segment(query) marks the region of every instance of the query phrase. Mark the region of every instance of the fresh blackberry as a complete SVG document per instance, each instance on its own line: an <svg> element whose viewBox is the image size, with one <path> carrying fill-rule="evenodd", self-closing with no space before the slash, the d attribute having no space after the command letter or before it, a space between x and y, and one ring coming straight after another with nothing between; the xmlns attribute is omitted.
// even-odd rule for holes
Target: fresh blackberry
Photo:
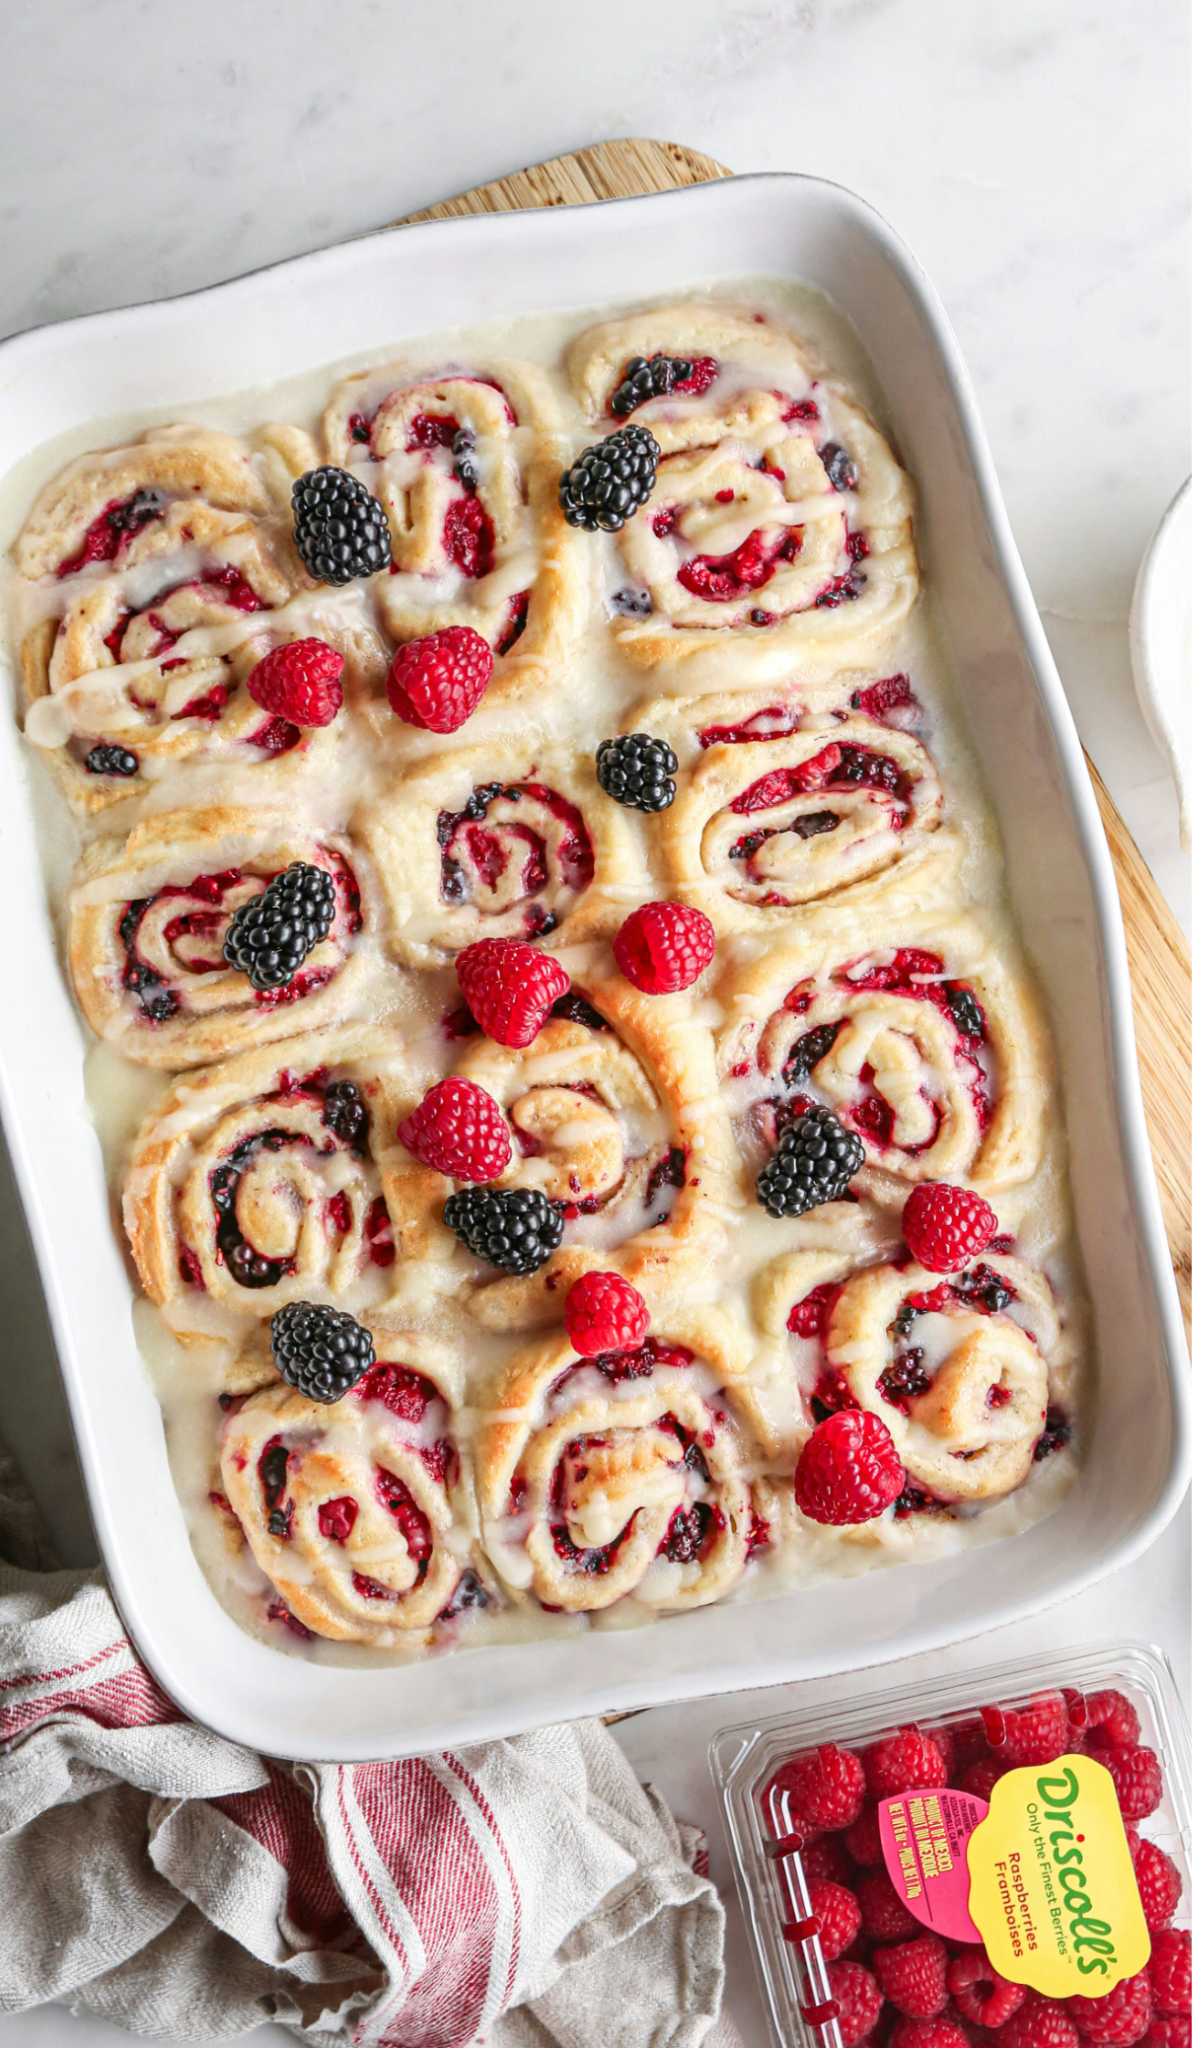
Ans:
<svg viewBox="0 0 1192 2048"><path fill-rule="evenodd" d="M330 1082L324 1093L322 1122L338 1139L356 1153L362 1153L370 1126L370 1113L357 1084L348 1079Z"/></svg>
<svg viewBox="0 0 1192 2048"><path fill-rule="evenodd" d="M668 394L675 386L691 378L694 366L690 361L666 356L660 353L648 359L636 356L625 364L621 382L609 401L610 410L615 416L625 417L652 398Z"/></svg>
<svg viewBox="0 0 1192 2048"><path fill-rule="evenodd" d="M474 1255L510 1273L522 1275L536 1271L559 1245L564 1228L561 1210L537 1189L495 1189L486 1186L464 1187L448 1198L443 1211L444 1222Z"/></svg>
<svg viewBox="0 0 1192 2048"><path fill-rule="evenodd" d="M559 502L567 523L590 530L619 531L630 517L646 502L654 486L661 451L652 434L644 428L632 426L620 429L585 451L559 479Z"/></svg>
<svg viewBox="0 0 1192 2048"><path fill-rule="evenodd" d="M834 491L840 492L855 491L858 481L857 465L841 445L833 441L825 441L817 452Z"/></svg>
<svg viewBox="0 0 1192 2048"><path fill-rule="evenodd" d="M330 465L307 472L293 485L294 542L308 571L324 583L340 585L389 567L391 558L389 528L383 508L360 480L347 471Z"/></svg>
<svg viewBox="0 0 1192 2048"><path fill-rule="evenodd" d="M231 966L246 973L255 991L279 988L291 981L312 949L326 937L335 916L334 880L326 870L308 863L295 862L271 881L263 893L237 909L228 927L222 953Z"/></svg>
<svg viewBox="0 0 1192 2048"><path fill-rule="evenodd" d="M815 1207L839 1198L863 1163L865 1151L860 1140L825 1109L813 1108L793 1120L783 1131L777 1151L758 1174L757 1197L771 1216L798 1216Z"/></svg>
<svg viewBox="0 0 1192 2048"><path fill-rule="evenodd" d="M329 1404L346 1395L375 1363L375 1349L370 1333L346 1313L327 1306L298 1301L282 1306L269 1321L273 1360L283 1380L309 1399Z"/></svg>
<svg viewBox="0 0 1192 2048"><path fill-rule="evenodd" d="M139 766L138 757L132 752L118 745L100 744L93 747L86 756L85 766L88 773L98 775L113 775L121 777L132 777L138 773Z"/></svg>
<svg viewBox="0 0 1192 2048"><path fill-rule="evenodd" d="M596 757L597 778L603 790L617 803L649 813L661 812L672 804L676 794L677 757L666 741L638 732L603 740L598 747Z"/></svg>

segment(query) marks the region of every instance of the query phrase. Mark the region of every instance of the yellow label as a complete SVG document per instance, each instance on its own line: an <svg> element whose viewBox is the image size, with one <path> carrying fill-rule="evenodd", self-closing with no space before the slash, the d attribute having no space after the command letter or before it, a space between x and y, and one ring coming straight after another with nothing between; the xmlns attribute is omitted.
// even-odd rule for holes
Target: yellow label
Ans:
<svg viewBox="0 0 1192 2048"><path fill-rule="evenodd" d="M1098 1997L1146 1966L1151 1946L1111 1773L1089 1756L1068 1754L1045 1766L1009 1770L992 1788L989 1813L968 1838L967 1855L970 1878L969 1912L982 1935L991 1964L1005 1977L1059 2000L1075 1994Z"/></svg>

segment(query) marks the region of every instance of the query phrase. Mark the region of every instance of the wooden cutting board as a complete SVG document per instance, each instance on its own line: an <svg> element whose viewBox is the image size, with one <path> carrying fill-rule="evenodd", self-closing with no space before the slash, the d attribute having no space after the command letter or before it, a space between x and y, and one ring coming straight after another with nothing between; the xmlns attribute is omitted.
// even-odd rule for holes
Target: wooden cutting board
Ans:
<svg viewBox="0 0 1192 2048"><path fill-rule="evenodd" d="M1164 1217L1186 1323L1192 1326L1192 1143L1192 962L1187 944L1092 761L1087 762L1115 866L1125 925L1143 1092ZM731 175L726 166L683 145L637 138L604 143L535 165L407 217L416 220L594 202L693 185Z"/></svg>

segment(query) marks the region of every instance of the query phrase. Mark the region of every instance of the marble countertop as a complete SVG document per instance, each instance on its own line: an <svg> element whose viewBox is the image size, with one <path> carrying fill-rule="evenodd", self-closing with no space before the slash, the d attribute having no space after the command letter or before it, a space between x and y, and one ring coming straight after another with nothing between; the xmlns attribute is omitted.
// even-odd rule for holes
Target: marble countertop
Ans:
<svg viewBox="0 0 1192 2048"><path fill-rule="evenodd" d="M535 160L608 137L645 133L685 142L741 170L806 170L855 188L884 212L933 276L972 372L1016 536L1082 736L1185 932L1192 928L1189 864L1179 853L1173 784L1134 703L1126 641L1130 593L1149 535L1188 471L1185 16L1167 0L1004 0L995 12L935 0L613 0L587 10L534 0L506 9L460 0L434 9L294 0L284 10L208 0L201 20L136 0L63 0L53 14L26 8L6 23L7 116L0 132L5 261L0 277L0 334L96 309L183 291L355 234ZM0 1427L28 1472L66 1561L84 1563L95 1553L48 1332L6 1161L0 1160L0 1314L10 1365L0 1377ZM1142 1561L1042 1619L932 1660L960 1665L1041 1645L1123 1635L1162 1643L1188 1688L1188 1533L1183 1517ZM742 1698L636 1716L618 1731L631 1758L691 1818L714 1823L704 1764L708 1732L746 1712ZM0 2019L0 2048L85 2047L116 2031L52 2010ZM736 1923L730 1953L730 1996L752 2048L766 2039Z"/></svg>

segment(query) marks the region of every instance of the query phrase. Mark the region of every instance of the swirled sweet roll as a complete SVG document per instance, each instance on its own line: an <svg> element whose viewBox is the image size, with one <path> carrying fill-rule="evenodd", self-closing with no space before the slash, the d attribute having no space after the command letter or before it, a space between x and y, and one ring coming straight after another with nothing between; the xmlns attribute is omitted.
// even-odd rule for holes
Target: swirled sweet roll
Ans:
<svg viewBox="0 0 1192 2048"><path fill-rule="evenodd" d="M361 942L373 923L372 908L362 892L358 860L347 838L301 830L286 811L225 809L154 813L137 824L127 838L95 841L77 869L70 902L69 966L79 1004L95 1032L137 1063L176 1070L192 1066L344 1020L352 1014L365 968ZM262 894L271 880L297 861L330 873L335 886L335 917L327 936L308 954L292 980L275 989L258 990L223 958L224 939L235 910Z"/></svg>
<svg viewBox="0 0 1192 2048"><path fill-rule="evenodd" d="M568 1613L591 1613L631 1597L646 1607L673 1611L711 1604L738 1587L753 1555L769 1540L773 1490L739 1398L750 1347L743 1331L722 1310L672 1316L638 1348L578 1359L564 1337L553 1336L515 1355L489 1391L476 1443L477 1484L486 1553L511 1595Z"/></svg>
<svg viewBox="0 0 1192 2048"><path fill-rule="evenodd" d="M429 1643L434 1623L448 1617L472 1557L471 1515L463 1513L454 1409L445 1378L404 1362L402 1340L377 1331L378 1361L348 1395L331 1404L315 1403L279 1381L234 1404L222 1428L221 1469L223 1492L257 1564L284 1605L284 1614L318 1637L381 1648L408 1643L413 1633Z"/></svg>
<svg viewBox="0 0 1192 2048"><path fill-rule="evenodd" d="M563 1241L534 1273L505 1276L466 1254L440 1220L454 1182L400 1154L385 1184L402 1257L450 1261L444 1283L465 1293L472 1315L492 1329L518 1330L560 1321L567 1290L581 1272L616 1269L640 1289L651 1304L672 1304L704 1278L741 1206L733 1177L732 1138L717 1088L711 1036L683 997L645 997L624 983L609 981L567 994L529 1047L517 1050L478 1036L467 1040L453 1070L484 1088L506 1114L513 1142L513 1158L496 1187L538 1190L561 1209Z"/></svg>
<svg viewBox="0 0 1192 2048"><path fill-rule="evenodd" d="M560 668L578 641L587 608L587 583L577 545L559 510L555 485L560 464L559 409L546 377L532 365L487 359L434 372L410 363L393 363L349 377L336 387L323 419L329 459L358 475L386 508L390 525L394 572L374 579L373 588L382 619L398 643L454 626L469 626L490 643L495 655L495 674L486 694L487 703L525 696L558 680Z"/></svg>
<svg viewBox="0 0 1192 2048"><path fill-rule="evenodd" d="M590 752L505 736L419 760L396 778L360 821L361 834L373 857L390 913L390 946L410 965L439 965L467 946L486 937L551 938L562 946L619 923L629 906L649 894L648 873L623 811L599 788Z"/></svg>
<svg viewBox="0 0 1192 2048"><path fill-rule="evenodd" d="M662 819L661 836L667 874L674 894L705 911L720 933L780 931L793 908L821 903L890 911L922 905L955 870L961 845L953 830L941 829L944 794L930 754L914 737L854 713L829 727L752 740L711 743L682 778L675 803Z"/></svg>
<svg viewBox="0 0 1192 2048"><path fill-rule="evenodd" d="M819 375L799 339L760 316L729 306L684 303L596 326L577 338L567 357L572 386L587 418L610 429L624 419L648 429L662 449L654 490L618 537L622 588L610 591L618 642L625 655L649 667L682 660L699 682L741 688L785 677L802 663L848 665L870 657L905 619L917 594L918 576L911 531L912 488L877 428L841 386ZM626 365L659 355L685 363L692 373L664 393L622 410Z"/></svg>
<svg viewBox="0 0 1192 2048"><path fill-rule="evenodd" d="M897 1520L914 1513L993 1503L1021 1487L1036 1464L1068 1443L1076 1350L1045 1274L1011 1249L991 1249L964 1270L942 1277L900 1257L862 1265L844 1242L788 1253L760 1277L754 1292L758 1319L772 1341L785 1335L785 1365L791 1397L804 1405L807 1429L841 1407L859 1406L879 1415L890 1432L908 1478L903 1496L890 1513Z"/></svg>
<svg viewBox="0 0 1192 2048"><path fill-rule="evenodd" d="M137 793L172 769L197 762L268 770L270 781L330 758L337 730L305 731L254 703L245 685L252 668L275 646L300 637L323 637L343 653L354 676L384 661L378 638L311 589L290 541L288 494L293 477L316 458L313 443L295 428L264 428L252 445L206 429L179 427L155 430L135 445L80 458L43 491L16 546L27 737L45 752L73 807L89 814Z"/></svg>
<svg viewBox="0 0 1192 2048"><path fill-rule="evenodd" d="M173 1083L138 1135L124 1184L124 1223L143 1288L181 1338L236 1335L289 1301L313 1298L356 1313L390 1293L396 1251L382 1184L382 1168L394 1143L395 1105L408 1091L395 1041L351 1029L307 1035L197 1071Z"/></svg>
<svg viewBox="0 0 1192 2048"><path fill-rule="evenodd" d="M730 1018L719 1035L718 1060L742 1153L752 1172L772 1149L782 1123L812 1104L824 1105L862 1140L867 1158L855 1185L900 1208L912 1182L941 1179L995 1191L1030 1179L1040 1160L1047 1116L1049 1057L1044 1026L1024 970L1006 944L997 945L974 918L891 916L873 910L853 918L810 920L724 979L717 992Z"/></svg>

